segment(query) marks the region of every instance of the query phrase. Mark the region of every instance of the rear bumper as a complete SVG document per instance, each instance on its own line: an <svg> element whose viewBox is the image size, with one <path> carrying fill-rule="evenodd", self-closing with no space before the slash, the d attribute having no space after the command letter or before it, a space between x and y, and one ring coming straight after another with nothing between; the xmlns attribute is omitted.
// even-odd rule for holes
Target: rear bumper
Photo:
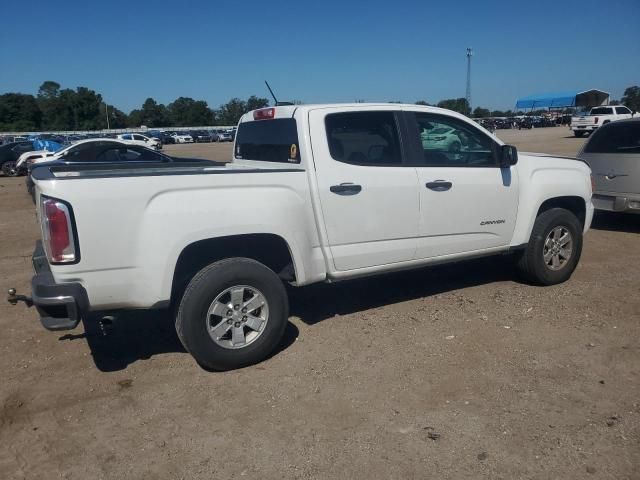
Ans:
<svg viewBox="0 0 640 480"><path fill-rule="evenodd" d="M573 125L569 128L573 131L593 131L597 129L599 125L579 125L573 126Z"/></svg>
<svg viewBox="0 0 640 480"><path fill-rule="evenodd" d="M74 329L89 309L89 303L87 293L83 286L78 283L66 283L62 284L56 283L51 271L41 242L37 241L32 257L35 274L32 278L32 301L40 316L41 323L46 329L56 331Z"/></svg>
<svg viewBox="0 0 640 480"><path fill-rule="evenodd" d="M640 214L640 195L614 194L594 193L592 199L595 209L598 210L617 212L633 213Z"/></svg>

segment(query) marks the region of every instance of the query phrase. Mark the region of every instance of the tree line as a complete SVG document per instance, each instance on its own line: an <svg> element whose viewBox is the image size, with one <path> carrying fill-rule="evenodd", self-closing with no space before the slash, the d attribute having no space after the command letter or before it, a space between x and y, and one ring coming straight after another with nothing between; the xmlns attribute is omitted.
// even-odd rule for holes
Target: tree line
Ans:
<svg viewBox="0 0 640 480"><path fill-rule="evenodd" d="M266 107L269 103L268 99L252 96L245 100L234 98L217 109L210 108L206 101L185 97L180 97L166 105L157 102L152 98L147 98L139 109L134 109L128 114L105 102L102 95L86 87L77 87L76 89L62 88L58 82L46 81L40 87L36 96L19 93L7 93L0 96L0 131L53 131L118 129L145 126L152 128L157 127L207 126L212 125L235 125L243 114L254 109Z"/></svg>
<svg viewBox="0 0 640 480"><path fill-rule="evenodd" d="M105 102L100 94L86 87L63 88L55 81L45 81L40 87L36 96L19 93L7 93L0 96L0 131L52 131L118 129L145 126L150 128L169 127L221 125L235 125L243 114L252 110L269 106L269 101L265 98L260 98L254 95L245 100L234 98L217 109L210 108L206 101L185 97L180 97L166 105L157 102L152 98L147 98L139 109L134 109L128 114ZM475 118L498 117L510 117L519 113L513 111L490 110L479 106L472 110L465 98L440 100L435 106L452 110ZM640 86L633 86L626 89L620 101L612 100L611 104L623 104L635 111L640 111ZM419 105L431 105L423 100L414 102ZM541 114L544 110L532 113Z"/></svg>

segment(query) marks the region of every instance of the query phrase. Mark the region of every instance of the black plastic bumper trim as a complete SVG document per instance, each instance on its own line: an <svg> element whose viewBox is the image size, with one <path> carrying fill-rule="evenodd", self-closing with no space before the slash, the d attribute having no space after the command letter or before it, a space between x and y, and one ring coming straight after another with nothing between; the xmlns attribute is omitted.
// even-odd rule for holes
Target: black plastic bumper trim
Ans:
<svg viewBox="0 0 640 480"><path fill-rule="evenodd" d="M89 309L89 303L86 291L80 283L56 283L50 270L41 242L37 243L31 259L36 273L32 278L32 300L40 316L41 323L46 329L55 331L75 329L84 315Z"/></svg>

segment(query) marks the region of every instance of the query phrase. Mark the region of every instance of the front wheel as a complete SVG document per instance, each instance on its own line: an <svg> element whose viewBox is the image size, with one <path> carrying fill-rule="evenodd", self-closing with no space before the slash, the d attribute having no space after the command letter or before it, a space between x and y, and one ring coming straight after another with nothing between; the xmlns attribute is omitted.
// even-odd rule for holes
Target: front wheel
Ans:
<svg viewBox="0 0 640 480"><path fill-rule="evenodd" d="M261 361L277 347L283 336L288 316L288 302L285 288L281 280L271 269L256 261L246 258L230 258L210 264L194 276L187 287L181 301L176 320L176 330L184 346L201 365L212 370L227 370L244 367Z"/></svg>
<svg viewBox="0 0 640 480"><path fill-rule="evenodd" d="M4 163L3 162L1 169L2 173L6 176L11 176L13 177L18 176L17 166L17 162L13 161L8 161Z"/></svg>
<svg viewBox="0 0 640 480"><path fill-rule="evenodd" d="M527 246L518 259L518 268L523 278L532 283L540 285L552 285L564 282L569 279L576 267L581 255L583 239L581 223L572 212L561 208L553 208L542 213L537 217Z"/></svg>

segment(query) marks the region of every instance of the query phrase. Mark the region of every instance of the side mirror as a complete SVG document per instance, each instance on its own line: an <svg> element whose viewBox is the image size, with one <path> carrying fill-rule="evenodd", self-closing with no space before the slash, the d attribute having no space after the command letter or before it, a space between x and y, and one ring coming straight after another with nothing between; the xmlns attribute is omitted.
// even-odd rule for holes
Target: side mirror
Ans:
<svg viewBox="0 0 640 480"><path fill-rule="evenodd" d="M507 168L511 166L516 164L518 160L518 155L516 147L511 145L504 145L501 147L500 158L500 168Z"/></svg>

